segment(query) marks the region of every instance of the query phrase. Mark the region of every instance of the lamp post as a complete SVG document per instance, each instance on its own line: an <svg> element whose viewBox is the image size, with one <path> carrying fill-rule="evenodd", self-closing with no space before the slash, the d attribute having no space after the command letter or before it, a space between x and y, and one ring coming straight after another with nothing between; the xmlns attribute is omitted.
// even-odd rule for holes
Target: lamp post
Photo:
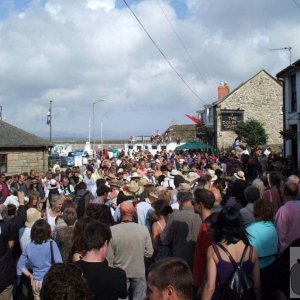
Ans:
<svg viewBox="0 0 300 300"><path fill-rule="evenodd" d="M95 156L95 104L97 104L97 103L106 101L106 99L100 99L100 100L93 102L93 159Z"/></svg>

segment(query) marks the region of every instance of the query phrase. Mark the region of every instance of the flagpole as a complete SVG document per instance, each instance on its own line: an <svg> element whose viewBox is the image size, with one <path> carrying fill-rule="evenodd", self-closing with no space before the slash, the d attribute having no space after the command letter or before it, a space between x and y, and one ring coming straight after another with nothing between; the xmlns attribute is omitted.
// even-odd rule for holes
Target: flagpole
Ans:
<svg viewBox="0 0 300 300"><path fill-rule="evenodd" d="M50 106L49 110L50 114L50 144L52 141L52 100L50 100Z"/></svg>

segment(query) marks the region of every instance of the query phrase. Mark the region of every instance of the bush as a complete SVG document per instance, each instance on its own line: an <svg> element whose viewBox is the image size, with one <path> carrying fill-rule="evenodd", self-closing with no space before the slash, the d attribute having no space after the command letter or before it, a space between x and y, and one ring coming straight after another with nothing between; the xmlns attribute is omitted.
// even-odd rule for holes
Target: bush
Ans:
<svg viewBox="0 0 300 300"><path fill-rule="evenodd" d="M259 145L265 145L267 142L268 137L262 124L259 122L255 120L252 119L245 122L239 122L235 130L236 134L241 137L243 141L247 143L248 146L253 147Z"/></svg>

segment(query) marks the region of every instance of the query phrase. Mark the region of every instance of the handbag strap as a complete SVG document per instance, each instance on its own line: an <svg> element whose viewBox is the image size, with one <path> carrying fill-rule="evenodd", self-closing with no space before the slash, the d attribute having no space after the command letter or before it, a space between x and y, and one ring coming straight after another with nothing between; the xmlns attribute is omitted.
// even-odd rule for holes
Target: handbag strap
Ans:
<svg viewBox="0 0 300 300"><path fill-rule="evenodd" d="M51 257L51 265L54 265L55 263L53 251L53 241L50 241L50 245Z"/></svg>
<svg viewBox="0 0 300 300"><path fill-rule="evenodd" d="M237 263L229 252L221 243L217 243L218 246L226 253L233 265L237 268L237 267L241 267L243 263L243 260L245 256L248 246L249 245L245 245L240 261L237 265Z"/></svg>

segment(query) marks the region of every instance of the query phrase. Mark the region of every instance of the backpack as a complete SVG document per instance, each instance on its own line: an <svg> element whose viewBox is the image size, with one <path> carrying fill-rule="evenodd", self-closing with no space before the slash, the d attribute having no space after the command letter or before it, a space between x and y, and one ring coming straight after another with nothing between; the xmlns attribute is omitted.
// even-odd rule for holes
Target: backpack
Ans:
<svg viewBox="0 0 300 300"><path fill-rule="evenodd" d="M233 272L222 286L222 299L227 300L227 299L234 300L251 300L255 299L254 287L252 278L250 278L242 268L243 262L244 257L248 247L248 245L245 246L241 259L239 263L236 262L226 248L222 244L218 243L217 245L227 254L232 264L234 265L235 269ZM251 259L251 253L250 256Z"/></svg>

